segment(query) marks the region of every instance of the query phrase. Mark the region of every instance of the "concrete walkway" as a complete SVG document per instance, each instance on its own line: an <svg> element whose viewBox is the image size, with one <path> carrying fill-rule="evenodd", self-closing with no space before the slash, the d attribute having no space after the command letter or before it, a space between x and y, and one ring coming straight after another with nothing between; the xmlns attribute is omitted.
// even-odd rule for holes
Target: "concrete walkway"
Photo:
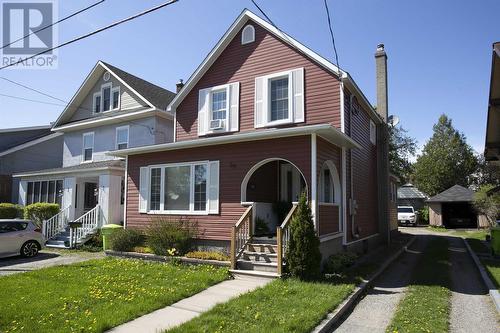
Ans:
<svg viewBox="0 0 500 333"><path fill-rule="evenodd" d="M26 272L59 265L67 265L92 259L103 258L105 254L101 253L93 253L81 252L69 253L53 252L46 250L42 251L36 256L32 258L19 257L21 256L0 259L0 276Z"/></svg>
<svg viewBox="0 0 500 333"><path fill-rule="evenodd" d="M456 237L448 237L450 244L449 248L450 254L452 289L450 324L450 331L459 333L476 332L499 332L500 328L499 319L494 305L472 259L467 251L463 239Z"/></svg>
<svg viewBox="0 0 500 333"><path fill-rule="evenodd" d="M407 252L403 253L374 283L372 289L369 290L366 295L356 306L348 316L338 327L334 329L335 332L384 333L392 318L397 306L403 295L410 281L413 270L420 256L428 241L428 237L423 237L416 239Z"/></svg>
<svg viewBox="0 0 500 333"><path fill-rule="evenodd" d="M166 307L158 310L116 327L107 332L120 333L157 333L181 324L190 320L207 311L219 303L227 302L229 300L242 294L263 286L272 281L271 279L249 278L242 278L233 280L224 281L205 290L197 294Z"/></svg>

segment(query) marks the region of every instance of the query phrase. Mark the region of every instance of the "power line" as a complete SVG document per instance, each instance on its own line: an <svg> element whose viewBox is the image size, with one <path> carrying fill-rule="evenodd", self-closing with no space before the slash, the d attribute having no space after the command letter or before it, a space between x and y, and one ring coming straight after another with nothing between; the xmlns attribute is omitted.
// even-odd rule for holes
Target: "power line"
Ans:
<svg viewBox="0 0 500 333"><path fill-rule="evenodd" d="M19 86L24 88L35 92L45 96L62 102L66 104L70 104L66 101L51 95L43 92L39 90L35 89L20 83L12 80L5 77L0 77L0 79L2 79L11 83Z"/></svg>
<svg viewBox="0 0 500 333"><path fill-rule="evenodd" d="M171 0L167 2L134 15L108 25L102 28L96 30L63 43L33 55L1 67L0 66L0 70L10 67L34 58L41 55L49 52L55 50L84 39L116 26L121 24L132 20L162 8L172 4L179 0Z"/></svg>
<svg viewBox="0 0 500 333"><path fill-rule="evenodd" d="M106 0L102 0L95 3L69 15L53 23L43 27L28 34L24 36L19 38L16 40L4 45L0 48L0 50L13 44L17 42L25 39L32 35L49 28L62 22L81 13L90 9L104 2Z"/></svg>
<svg viewBox="0 0 500 333"><path fill-rule="evenodd" d="M54 103L42 101L40 100L35 100L22 97L5 94L0 93L0 96L16 99L32 102L45 104L59 106L64 106L66 105Z"/></svg>
<svg viewBox="0 0 500 333"><path fill-rule="evenodd" d="M324 3L327 15L329 29L335 55L336 64L339 72L339 77L340 75L340 69L338 57L335 40L334 36L333 31L330 14L327 0L324 0Z"/></svg>
<svg viewBox="0 0 500 333"><path fill-rule="evenodd" d="M287 34L282 31L269 17L260 7L254 0L251 0L251 1L260 12L269 22L274 27L282 34L292 47L301 52L289 38Z"/></svg>

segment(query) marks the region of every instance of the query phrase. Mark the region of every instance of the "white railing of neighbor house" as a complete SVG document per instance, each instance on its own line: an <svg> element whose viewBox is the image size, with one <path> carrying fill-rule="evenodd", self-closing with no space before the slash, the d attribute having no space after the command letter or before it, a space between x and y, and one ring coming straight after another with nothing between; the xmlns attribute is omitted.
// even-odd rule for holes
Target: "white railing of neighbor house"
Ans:
<svg viewBox="0 0 500 333"><path fill-rule="evenodd" d="M76 223L82 223L81 227L75 228L76 229L70 228L70 247L73 247L75 245L74 242L79 243L91 233L98 229L100 225L100 206L96 205L95 207L74 221Z"/></svg>
<svg viewBox="0 0 500 333"><path fill-rule="evenodd" d="M60 210L60 212L47 220L43 220L42 231L43 236L47 239L50 239L56 236L60 233L64 231L68 225L68 215L70 206Z"/></svg>

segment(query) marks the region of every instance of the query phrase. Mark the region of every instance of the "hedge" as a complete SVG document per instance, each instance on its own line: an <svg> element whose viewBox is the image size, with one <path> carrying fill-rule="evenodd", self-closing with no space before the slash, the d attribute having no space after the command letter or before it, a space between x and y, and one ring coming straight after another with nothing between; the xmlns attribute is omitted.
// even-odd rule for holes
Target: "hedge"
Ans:
<svg viewBox="0 0 500 333"><path fill-rule="evenodd" d="M43 221L49 219L58 213L59 213L60 208L58 204L50 203L35 203L25 207L24 212L24 219L32 220L37 223L41 225Z"/></svg>
<svg viewBox="0 0 500 333"><path fill-rule="evenodd" d="M23 218L24 214L24 210L22 206L17 205L10 203L0 203L0 219L8 219Z"/></svg>

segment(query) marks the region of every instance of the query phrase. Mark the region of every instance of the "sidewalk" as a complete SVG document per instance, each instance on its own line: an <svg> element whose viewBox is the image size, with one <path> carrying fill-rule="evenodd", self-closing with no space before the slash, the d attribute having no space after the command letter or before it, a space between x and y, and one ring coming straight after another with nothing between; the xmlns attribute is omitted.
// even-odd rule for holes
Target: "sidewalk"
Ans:
<svg viewBox="0 0 500 333"><path fill-rule="evenodd" d="M246 279L241 279L224 281L201 292L164 308L160 309L114 328L107 332L118 333L134 333L138 332L145 333L157 333L181 324L190 320L215 306L216 304L226 302L230 299L263 286L272 281L271 279L250 278Z"/></svg>

